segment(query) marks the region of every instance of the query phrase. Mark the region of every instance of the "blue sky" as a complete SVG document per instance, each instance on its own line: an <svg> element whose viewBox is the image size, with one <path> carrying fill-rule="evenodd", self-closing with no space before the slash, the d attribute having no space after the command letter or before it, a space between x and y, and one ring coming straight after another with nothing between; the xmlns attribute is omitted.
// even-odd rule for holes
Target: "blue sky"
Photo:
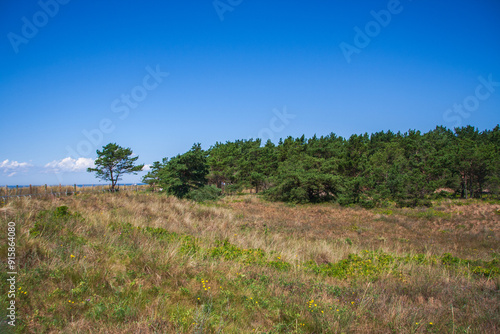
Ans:
<svg viewBox="0 0 500 334"><path fill-rule="evenodd" d="M98 183L85 169L96 157L95 151L111 141L132 149L141 163L148 164L186 151L197 141L206 149L218 141L263 137L277 142L280 137L335 133L348 138L351 134L385 130L400 131L415 129L426 132L441 124L449 128L470 124L482 130L491 129L500 122L500 3L496 0L460 1L401 0L367 1L263 1L259 0L109 1L56 0L24 1L4 0L0 5L0 134L0 185ZM138 175L124 178L123 182L140 182Z"/></svg>

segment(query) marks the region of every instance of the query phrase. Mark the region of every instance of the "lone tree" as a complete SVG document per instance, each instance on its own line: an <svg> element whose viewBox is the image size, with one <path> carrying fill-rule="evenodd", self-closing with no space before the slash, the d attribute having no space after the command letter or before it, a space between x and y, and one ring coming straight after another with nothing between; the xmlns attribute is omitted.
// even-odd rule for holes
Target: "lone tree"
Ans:
<svg viewBox="0 0 500 334"><path fill-rule="evenodd" d="M120 180L122 175L129 173L137 174L137 172L141 171L145 164L134 166L134 162L140 157L131 157L133 151L129 148L123 148L115 143L110 143L104 146L102 151L97 150L98 157L95 161L96 168L88 168L86 172L96 172L96 178L111 182L111 191L114 192L116 184Z"/></svg>

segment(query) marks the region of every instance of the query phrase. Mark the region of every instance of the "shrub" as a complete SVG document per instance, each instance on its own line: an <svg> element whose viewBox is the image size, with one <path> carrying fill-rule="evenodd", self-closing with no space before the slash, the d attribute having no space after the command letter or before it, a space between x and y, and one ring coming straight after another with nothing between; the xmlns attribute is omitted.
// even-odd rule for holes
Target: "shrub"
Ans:
<svg viewBox="0 0 500 334"><path fill-rule="evenodd" d="M442 190L441 191L433 193L430 197L433 199L437 200L440 199L451 199L456 198L456 194L453 192Z"/></svg>
<svg viewBox="0 0 500 334"><path fill-rule="evenodd" d="M67 206L60 206L53 210L47 210L43 211L38 214L33 228L30 229L30 236L35 237L43 234L49 237L58 234L63 228L65 226L69 219L73 217L77 218L80 216L77 214L71 214L69 211Z"/></svg>
<svg viewBox="0 0 500 334"><path fill-rule="evenodd" d="M221 195L222 193L221 189L218 188L214 186L204 186L198 189L191 190L186 197L197 202L209 201L213 201L218 199Z"/></svg>
<svg viewBox="0 0 500 334"><path fill-rule="evenodd" d="M224 188L226 193L233 194L238 193L242 191L243 188L242 185L238 184L226 184Z"/></svg>

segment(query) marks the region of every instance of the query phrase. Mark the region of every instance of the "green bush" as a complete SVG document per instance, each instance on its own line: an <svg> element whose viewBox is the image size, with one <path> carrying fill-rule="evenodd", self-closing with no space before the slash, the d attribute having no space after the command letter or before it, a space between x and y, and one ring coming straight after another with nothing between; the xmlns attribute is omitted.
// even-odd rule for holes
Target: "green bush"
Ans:
<svg viewBox="0 0 500 334"><path fill-rule="evenodd" d="M197 202L209 201L213 201L218 199L221 195L222 193L221 189L218 188L214 186L204 186L201 188L192 190L188 193L186 197Z"/></svg>
<svg viewBox="0 0 500 334"><path fill-rule="evenodd" d="M441 191L437 193L433 193L430 197L430 198L435 200L444 199L452 199L457 197L456 194L457 193L452 193L445 191Z"/></svg>
<svg viewBox="0 0 500 334"><path fill-rule="evenodd" d="M224 188L226 193L232 194L236 194L240 193L243 189L242 185L238 184L226 184Z"/></svg>
<svg viewBox="0 0 500 334"><path fill-rule="evenodd" d="M71 214L69 211L67 206L60 206L53 210L48 210L42 211L38 214L34 223L34 227L30 229L30 236L35 237L43 234L48 237L54 236L59 233L68 222L70 218L78 218L81 216L78 214Z"/></svg>

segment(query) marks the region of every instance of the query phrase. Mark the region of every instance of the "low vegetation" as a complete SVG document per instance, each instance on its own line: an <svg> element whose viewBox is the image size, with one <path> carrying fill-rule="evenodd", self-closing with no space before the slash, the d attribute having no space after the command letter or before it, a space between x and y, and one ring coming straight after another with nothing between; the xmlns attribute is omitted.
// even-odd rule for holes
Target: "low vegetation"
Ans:
<svg viewBox="0 0 500 334"><path fill-rule="evenodd" d="M500 201L491 201L442 199L433 202L431 207L368 209L357 206L342 207L337 204L289 204L265 201L255 195L226 196L215 201L197 202L160 193L138 192L86 194L53 199L19 199L2 208L0 220L5 231L8 221L17 222L17 258L19 265L17 307L18 320L16 329L18 333L373 333L493 333L500 330L500 270L499 244ZM0 308L6 310L8 298L2 293ZM7 271L2 269L0 280L5 285ZM7 253L7 242L1 242L0 252ZM2 322L0 331L8 329Z"/></svg>

